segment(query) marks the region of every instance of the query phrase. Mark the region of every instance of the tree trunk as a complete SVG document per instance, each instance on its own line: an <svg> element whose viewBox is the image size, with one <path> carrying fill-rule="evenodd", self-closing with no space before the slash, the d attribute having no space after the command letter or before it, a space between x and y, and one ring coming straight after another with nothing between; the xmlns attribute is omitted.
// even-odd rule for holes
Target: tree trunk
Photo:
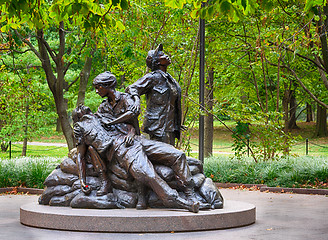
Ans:
<svg viewBox="0 0 328 240"><path fill-rule="evenodd" d="M213 115L209 113L205 115L204 124L205 131L204 142L204 157L208 157L212 156L213 152L213 134L214 130L213 123ZM213 84L214 74L213 67L208 73L208 77L207 79L205 91L205 95L206 99L205 98L206 109L210 112L212 112L213 108Z"/></svg>
<svg viewBox="0 0 328 240"><path fill-rule="evenodd" d="M80 82L78 96L77 102L77 106L81 104L84 104L85 96L85 94L89 78L92 65L92 59L93 61L92 55L93 57L93 51L89 54L91 54L91 57L87 57L85 62L84 67L80 74Z"/></svg>
<svg viewBox="0 0 328 240"><path fill-rule="evenodd" d="M289 115L288 128L289 130L294 129L299 129L296 122L296 113L297 105L295 95L295 90L291 90L290 93L290 98L289 107L290 105L289 111Z"/></svg>
<svg viewBox="0 0 328 240"><path fill-rule="evenodd" d="M28 123L29 108L29 104L27 99L27 103L25 109L25 118L24 135L23 146L22 150L22 154L20 155L25 156L26 156L27 150L28 134L28 127L29 121Z"/></svg>
<svg viewBox="0 0 328 240"><path fill-rule="evenodd" d="M60 118L57 118L56 123L56 132L61 133L62 133L62 129L60 120L58 119Z"/></svg>
<svg viewBox="0 0 328 240"><path fill-rule="evenodd" d="M313 112L311 104L307 103L306 104L306 122L312 122L313 120Z"/></svg>
<svg viewBox="0 0 328 240"><path fill-rule="evenodd" d="M323 107L319 104L317 104L317 117L316 122L315 137L326 137L328 136L327 125L327 109Z"/></svg>
<svg viewBox="0 0 328 240"><path fill-rule="evenodd" d="M54 74L48 52L52 52L47 50L46 40L44 38L43 30L37 30L38 39L38 43L40 55L42 66L45 72L48 85L53 95L55 102L57 114L62 127L63 133L65 137L69 150L75 147L74 146L73 130L69 123L69 119L67 111L67 99L64 98L64 78L66 71L63 60L63 56L65 48L65 44L64 27L62 22L59 29L60 41L59 48L59 52L56 56L52 56L53 62L55 60L57 77Z"/></svg>
<svg viewBox="0 0 328 240"><path fill-rule="evenodd" d="M57 113L59 120L60 121L64 136L66 140L68 147L69 150L73 149L75 147L73 134L73 130L69 122L69 117L67 111L68 106L67 104L68 100L63 97L63 92L62 92L53 97L55 98L55 101Z"/></svg>
<svg viewBox="0 0 328 240"><path fill-rule="evenodd" d="M288 108L289 110L289 90L287 85L285 82L284 87L285 89L283 98L282 103L283 111L284 127L284 131L287 132L288 132L288 126L289 112Z"/></svg>

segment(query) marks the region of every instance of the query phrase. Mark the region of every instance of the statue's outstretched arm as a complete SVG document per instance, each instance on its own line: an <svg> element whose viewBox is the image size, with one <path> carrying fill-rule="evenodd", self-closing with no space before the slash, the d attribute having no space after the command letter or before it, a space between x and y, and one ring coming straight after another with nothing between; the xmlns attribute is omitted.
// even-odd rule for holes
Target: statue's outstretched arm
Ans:
<svg viewBox="0 0 328 240"><path fill-rule="evenodd" d="M131 111L128 111L126 112L117 118L107 123L109 125L111 125L119 123L125 123L129 121L131 119L136 117L135 113Z"/></svg>
<svg viewBox="0 0 328 240"><path fill-rule="evenodd" d="M85 156L87 149L87 147L85 143L79 143L77 147L77 164L79 173L79 177L82 191L86 194L89 194L91 191L91 187L86 184L86 165Z"/></svg>

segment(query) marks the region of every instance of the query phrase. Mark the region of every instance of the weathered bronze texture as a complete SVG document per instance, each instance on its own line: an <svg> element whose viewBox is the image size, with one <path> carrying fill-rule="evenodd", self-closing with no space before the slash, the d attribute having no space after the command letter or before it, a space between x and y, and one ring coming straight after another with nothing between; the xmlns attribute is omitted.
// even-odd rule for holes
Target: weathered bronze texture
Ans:
<svg viewBox="0 0 328 240"><path fill-rule="evenodd" d="M150 139L156 140L174 145L175 138L180 138L181 126L181 89L177 81L167 72L167 68L171 63L170 57L164 54L162 43L154 50L149 50L146 60L146 64L151 71L131 85L127 87L126 92L130 93L135 98L135 108L140 109L140 95L146 95L147 103L147 107L144 120L143 130L150 135Z"/></svg>
<svg viewBox="0 0 328 240"><path fill-rule="evenodd" d="M139 109L136 108L134 96L116 91L116 78L111 72L104 72L96 77L93 82L97 93L105 98L94 115L88 107L80 105L73 111L74 133L77 143L77 148L45 181L46 189L40 198L38 203L60 206L68 206L82 208L113 208L136 207L141 210L149 207L164 207L183 208L196 213L199 209L218 208L223 208L223 198L211 179L205 177L201 163L197 159L187 158L183 152L166 143L148 139L140 135L138 120Z"/></svg>

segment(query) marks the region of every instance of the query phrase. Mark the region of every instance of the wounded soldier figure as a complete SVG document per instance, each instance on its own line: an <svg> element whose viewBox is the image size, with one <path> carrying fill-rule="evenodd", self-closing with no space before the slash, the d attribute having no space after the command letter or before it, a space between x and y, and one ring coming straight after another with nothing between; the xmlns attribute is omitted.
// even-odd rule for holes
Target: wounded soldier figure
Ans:
<svg viewBox="0 0 328 240"><path fill-rule="evenodd" d="M85 162L84 158L87 150L88 150L94 162L104 166L108 165L114 158L136 180L149 187L157 194L158 198L162 200L164 205L168 207L177 207L187 209L192 212L198 213L201 204L193 198L185 199L179 196L178 192L170 187L156 172L151 161L150 161L142 144L144 142L148 144L148 149L153 148L153 156L159 157L157 160L165 162L170 159L172 168L177 167L177 171L173 171L181 176L176 176L178 180L184 174L179 174L182 165L188 171L189 171L184 154L176 154L182 152L169 145L151 140L147 140L140 136L134 136L133 141L130 141L126 134L121 131L131 134L134 130L133 126L125 123L119 123L120 129L112 125L111 129L104 129L100 123L99 119L94 115L88 107L81 105L73 111L74 129L74 135L77 141L77 162L81 184L82 191L87 194L90 192L90 187L86 184ZM110 191L110 183L105 170L100 173L102 184L99 194ZM210 204L202 204L202 208L209 208ZM157 144L165 147L156 146ZM103 167L104 170L107 168Z"/></svg>

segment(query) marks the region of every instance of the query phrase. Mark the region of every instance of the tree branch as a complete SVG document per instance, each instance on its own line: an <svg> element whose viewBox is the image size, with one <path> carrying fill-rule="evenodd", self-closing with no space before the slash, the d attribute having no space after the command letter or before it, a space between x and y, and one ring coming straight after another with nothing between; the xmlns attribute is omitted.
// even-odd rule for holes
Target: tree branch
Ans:
<svg viewBox="0 0 328 240"><path fill-rule="evenodd" d="M45 47L47 51L51 57L53 61L57 64L57 61L56 56L55 56L53 51L46 40L45 40L43 36L44 36L42 33L42 37L40 39L41 42Z"/></svg>
<svg viewBox="0 0 328 240"><path fill-rule="evenodd" d="M322 69L318 68L321 78L327 90L328 90L328 82L327 77L325 73ZM316 62L317 60L318 64L320 64L320 60L319 56L316 55L315 58L316 56Z"/></svg>
<svg viewBox="0 0 328 240"><path fill-rule="evenodd" d="M19 51L15 49L11 49L7 48L9 49L5 48L1 48L0 51L11 51L16 53L23 54L29 51L32 51L32 49L30 49L30 48L24 51Z"/></svg>
<svg viewBox="0 0 328 240"><path fill-rule="evenodd" d="M86 39L80 49L75 58L65 66L64 71L64 76L71 65L74 61L75 60L77 59L77 57L81 55L82 51L86 45L87 41L87 39Z"/></svg>
<svg viewBox="0 0 328 240"><path fill-rule="evenodd" d="M41 55L40 54L37 50L32 44L32 43L27 40L16 30L14 30L16 34L20 39L22 41L27 45L28 45L31 51L42 61Z"/></svg>
<svg viewBox="0 0 328 240"><path fill-rule="evenodd" d="M302 81L297 75L295 71L289 67L285 65L280 65L280 67L287 68L285 69L289 70L296 79L300 85L301 85L305 92L306 91L312 99L322 106L328 109L328 105L321 101L306 87ZM278 65L271 63L270 63L271 65L276 66Z"/></svg>
<svg viewBox="0 0 328 240"><path fill-rule="evenodd" d="M298 53L295 53L295 51L285 46L280 46L284 49L288 51L293 53L293 54L302 58L313 63L315 66L326 72L325 68L320 64L314 60L310 58L305 56ZM273 42L269 40L267 41L271 44L279 47L279 45L278 44Z"/></svg>

